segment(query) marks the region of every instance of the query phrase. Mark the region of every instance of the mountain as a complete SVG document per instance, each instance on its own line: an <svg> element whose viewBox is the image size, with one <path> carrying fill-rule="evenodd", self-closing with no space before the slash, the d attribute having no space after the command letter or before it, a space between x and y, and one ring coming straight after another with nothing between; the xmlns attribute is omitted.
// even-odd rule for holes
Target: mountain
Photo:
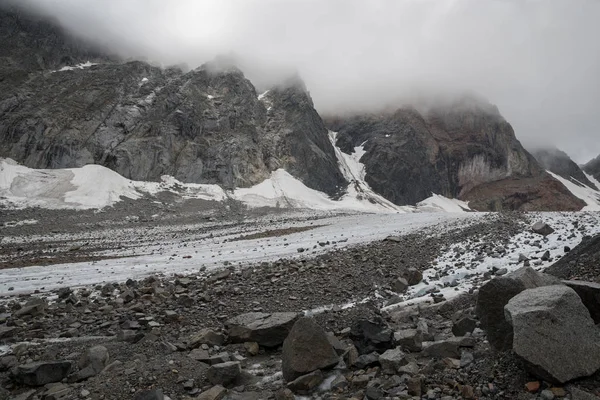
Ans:
<svg viewBox="0 0 600 400"><path fill-rule="evenodd" d="M594 159L590 161L582 167L584 171L592 176L597 180L600 180L600 155Z"/></svg>
<svg viewBox="0 0 600 400"><path fill-rule="evenodd" d="M599 189L586 175L583 171L565 152L555 148L539 148L531 151L533 155L543 168L577 184L581 185L582 184L594 189L597 190Z"/></svg>
<svg viewBox="0 0 600 400"><path fill-rule="evenodd" d="M97 164L107 166L127 178L138 180L157 180L166 173L184 182L220 184L227 188L251 186L264 180L276 169L284 168L312 188L335 196L346 183L338 167L334 149L328 138L328 132L319 116L305 87L296 80L275 88L259 99L254 87L238 69L215 61L187 73L175 68L161 69L142 62L120 62L107 58L96 58L99 62L67 66L84 60L89 53L62 37L58 27L54 30L35 19L13 11L5 11L2 20L13 21L10 29L3 28L0 40L4 45L11 60L19 60L26 54L38 54L42 62L35 64L27 57L20 63L13 61L16 70L23 68L21 75L10 71L3 75L0 98L0 157L10 157L31 168L61 168ZM54 54L53 47L57 50L54 58L46 59L46 54ZM50 30L54 36L44 40ZM72 49L74 56L67 56Z"/></svg>
<svg viewBox="0 0 600 400"><path fill-rule="evenodd" d="M366 169L366 180L373 189L396 204L415 204L433 193L469 201L472 208L483 210L530 210L534 209L557 210L579 210L584 204L548 174L522 146L516 138L512 127L501 115L496 107L475 96L466 95L449 101L439 101L419 108L407 106L383 113L327 117L326 122L329 129L338 132L336 145L350 154L358 146L363 147L366 152L361 159Z"/></svg>
<svg viewBox="0 0 600 400"><path fill-rule="evenodd" d="M189 72L178 68L160 68L141 61L126 62L106 51L71 36L52 21L11 8L0 7L0 157L12 158L27 167L37 169L81 167L90 164L104 165L126 178L138 181L159 181L163 175L170 175L184 183L218 184L225 189L250 187L265 181L281 168L307 187L339 199L350 193L381 204L414 205L436 194L468 201L471 208L479 210L579 210L586 204L545 171L517 140L511 126L493 105L474 96L466 96L374 114L331 116L323 120L316 110L307 88L297 76L260 94L240 70L221 57ZM349 160L351 168L339 160Z"/></svg>

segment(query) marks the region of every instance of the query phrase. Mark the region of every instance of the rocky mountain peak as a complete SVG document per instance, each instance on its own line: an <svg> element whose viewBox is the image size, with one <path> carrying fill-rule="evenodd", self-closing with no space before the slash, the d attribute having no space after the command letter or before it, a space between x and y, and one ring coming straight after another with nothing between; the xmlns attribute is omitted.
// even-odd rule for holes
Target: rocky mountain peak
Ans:
<svg viewBox="0 0 600 400"><path fill-rule="evenodd" d="M599 156L589 162L583 166L583 170L598 180L600 180L600 154Z"/></svg>
<svg viewBox="0 0 600 400"><path fill-rule="evenodd" d="M415 107L402 107L390 112L338 116L325 119L329 128L338 132L337 145L346 152L352 152L355 146L363 146L367 153L360 159L366 166L366 180L373 189L396 204L415 204L434 193L471 201L474 207L480 209L517 209L531 206L530 201L549 209L581 209L581 203L556 181L551 190L556 195L553 199L541 193L531 194L532 183L552 180L518 141L511 126L499 113L496 107L476 97L467 97L431 101L427 107L422 106L427 102L420 101ZM510 195L503 187L511 181ZM515 190L517 202L506 199L515 195Z"/></svg>
<svg viewBox="0 0 600 400"><path fill-rule="evenodd" d="M547 148L539 148L531 151L532 153L539 163L546 169L558 175L579 185L584 184L594 189L598 190L595 184L591 182L582 170L565 152L553 147Z"/></svg>

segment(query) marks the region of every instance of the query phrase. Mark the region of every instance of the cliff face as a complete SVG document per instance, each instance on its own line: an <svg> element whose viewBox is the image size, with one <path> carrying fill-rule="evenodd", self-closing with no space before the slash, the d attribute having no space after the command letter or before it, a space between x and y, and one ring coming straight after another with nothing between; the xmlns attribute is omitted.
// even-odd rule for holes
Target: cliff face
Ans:
<svg viewBox="0 0 600 400"><path fill-rule="evenodd" d="M243 187L262 182L274 169L284 168L302 180L307 186L334 195L346 183L337 166L334 149L328 139L327 130L314 108L308 92L299 82L273 90L259 100L254 87L239 70L210 63L188 73L175 69L161 69L142 62L121 63L108 58L97 58L98 64L84 67L61 70L63 66L81 62L87 54L64 44L69 40L53 40L50 45L38 37L47 33L48 29L33 29L28 24L35 25L39 22L17 14L15 28L24 27L17 41L12 40L15 34L2 30L1 43L11 42L11 58L19 59L21 46L29 46L32 53L46 54L55 45L66 54L72 49L75 56L47 61L34 65L27 60L17 65L22 74L5 74L0 91L0 157L10 157L30 167L41 168L77 167L92 163L104 165L131 179L142 180L156 180L166 173L184 182L217 183L227 187ZM63 37L56 27L56 38Z"/></svg>
<svg viewBox="0 0 600 400"><path fill-rule="evenodd" d="M511 126L500 114L495 106L474 97L464 97L453 101L428 107L422 110L406 107L392 112L327 118L328 128L338 132L338 146L349 152L363 143L366 153L361 160L366 166L366 179L373 189L388 199L398 204L414 204L428 197L433 193L472 201L472 207L485 210L520 209L576 210L585 205L569 193L567 189L548 175L518 141Z"/></svg>
<svg viewBox="0 0 600 400"><path fill-rule="evenodd" d="M597 190L599 189L595 184L591 182L579 166L564 152L555 148L547 148L543 149L537 149L531 152L544 169L548 170L558 175L579 185L583 184Z"/></svg>
<svg viewBox="0 0 600 400"><path fill-rule="evenodd" d="M600 180L600 155L583 166L583 170L598 180Z"/></svg>

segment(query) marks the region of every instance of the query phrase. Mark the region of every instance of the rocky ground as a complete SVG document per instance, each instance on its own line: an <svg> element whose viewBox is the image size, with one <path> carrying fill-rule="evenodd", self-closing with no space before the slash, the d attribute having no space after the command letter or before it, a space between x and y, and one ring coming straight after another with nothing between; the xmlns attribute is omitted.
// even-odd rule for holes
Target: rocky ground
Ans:
<svg viewBox="0 0 600 400"><path fill-rule="evenodd" d="M234 264L219 270L200 270L193 275L163 276L3 298L0 313L0 338L4 355L0 358L1 398L30 399L274 399L309 398L338 399L547 399L556 398L591 399L599 387L600 375L558 383L525 367L527 354L497 349L488 324L491 317L478 307L478 286L507 281L513 294L536 287L494 266L467 290L431 276L431 268L437 266L440 275L450 276L466 256L472 257L468 267L475 271L486 255L494 257L514 247L514 238L523 233L542 253L553 248L546 238L543 226L539 233L529 232L534 217L524 214L490 214L467 226L444 229L435 226L375 242L297 258L289 258L242 267ZM582 214L565 232L585 233L595 222ZM518 265L541 265L541 259L531 255L520 260ZM504 296L492 295L492 316ZM445 264L449 250L453 254L451 268ZM515 344L522 340L515 325ZM551 252L557 259L567 249ZM270 234L285 235L291 232L274 230ZM424 293L414 293L425 284Z"/></svg>

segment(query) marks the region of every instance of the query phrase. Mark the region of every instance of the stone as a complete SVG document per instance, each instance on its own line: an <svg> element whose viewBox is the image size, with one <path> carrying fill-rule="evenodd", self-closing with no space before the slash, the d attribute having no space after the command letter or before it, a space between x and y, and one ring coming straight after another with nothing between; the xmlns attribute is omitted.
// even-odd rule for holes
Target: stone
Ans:
<svg viewBox="0 0 600 400"><path fill-rule="evenodd" d="M573 289L577 293L584 305L588 310L595 324L600 324L600 284L591 282L569 280L567 281L563 281L564 284Z"/></svg>
<svg viewBox="0 0 600 400"><path fill-rule="evenodd" d="M278 390L275 395L275 400L295 400L295 396L291 390L287 388L283 388L279 390Z"/></svg>
<svg viewBox="0 0 600 400"><path fill-rule="evenodd" d="M423 339L423 335L421 331L417 329L406 329L404 330L396 331L393 336L395 344L403 349L407 351L414 352L421 351Z"/></svg>
<svg viewBox="0 0 600 400"><path fill-rule="evenodd" d="M571 395L571 400L600 400L600 397L588 392L574 386L569 386L567 388Z"/></svg>
<svg viewBox="0 0 600 400"><path fill-rule="evenodd" d="M323 374L319 369L308 374L299 377L292 381L287 384L287 388L293 392L299 394L308 394L321 384L324 378Z"/></svg>
<svg viewBox="0 0 600 400"><path fill-rule="evenodd" d="M36 362L18 366L14 374L14 377L17 382L30 386L42 386L50 383L59 382L66 378L71 370L72 366L71 361L62 361L40 362Z"/></svg>
<svg viewBox="0 0 600 400"><path fill-rule="evenodd" d="M258 343L254 342L245 342L244 345L244 347L249 355L251 356L255 356L259 354L259 347Z"/></svg>
<svg viewBox="0 0 600 400"><path fill-rule="evenodd" d="M393 280L391 286L393 291L397 293L402 293L406 291L408 289L409 285L407 280L401 277L397 277L397 278Z"/></svg>
<svg viewBox="0 0 600 400"><path fill-rule="evenodd" d="M462 399L468 400L473 399L475 399L475 396L473 387L469 385L465 385L461 387L461 393Z"/></svg>
<svg viewBox="0 0 600 400"><path fill-rule="evenodd" d="M418 284L423 280L423 276L421 272L415 268L411 267L411 268L406 269L402 275L406 280L407 281L409 286L413 286Z"/></svg>
<svg viewBox="0 0 600 400"><path fill-rule="evenodd" d="M556 278L537 272L530 267L523 267L513 272L501 277L497 277L487 282L480 288L477 300L476 313L478 315L482 329L486 331L487 337L491 346L497 350L502 351L511 349L512 345L512 327L506 322L504 314L504 307L509 301L512 298L526 289L556 284L560 284L560 281Z"/></svg>
<svg viewBox="0 0 600 400"><path fill-rule="evenodd" d="M410 378L406 381L407 391L409 395L414 396L421 397L422 393L423 379L420 377L414 377Z"/></svg>
<svg viewBox="0 0 600 400"><path fill-rule="evenodd" d="M377 400L381 399L384 395L383 391L380 387L372 386L368 386L365 392L365 395L368 400Z"/></svg>
<svg viewBox="0 0 600 400"><path fill-rule="evenodd" d="M211 329L201 329L200 331L192 335L188 341L190 348L196 348L203 344L206 344L212 346L222 346L225 341L225 336Z"/></svg>
<svg viewBox="0 0 600 400"><path fill-rule="evenodd" d="M456 336L464 336L473 332L477 325L477 321L474 318L466 316L466 317L461 318L454 322L452 328L452 333Z"/></svg>
<svg viewBox="0 0 600 400"><path fill-rule="evenodd" d="M282 357L282 366L283 376L286 381L290 382L301 376L317 370L334 366L339 362L339 357L329 341L326 334L313 318L308 317L304 317L297 320L283 344Z"/></svg>
<svg viewBox="0 0 600 400"><path fill-rule="evenodd" d="M220 385L227 386L233 384L240 377L241 373L241 366L240 362L231 361L223 363L212 365L207 371L207 377L211 384L216 385Z"/></svg>
<svg viewBox="0 0 600 400"><path fill-rule="evenodd" d="M223 352L209 356L209 364L214 365L224 363L229 361L233 361L231 359L231 355L227 352Z"/></svg>
<svg viewBox="0 0 600 400"><path fill-rule="evenodd" d="M351 365L357 367L355 368L363 369L379 364L379 355L377 352L373 352L369 354L360 355L353 364L349 364Z"/></svg>
<svg viewBox="0 0 600 400"><path fill-rule="evenodd" d="M525 389L526 391L531 393L535 393L539 391L541 385L539 381L530 381L525 384Z"/></svg>
<svg viewBox="0 0 600 400"><path fill-rule="evenodd" d="M539 221L534 224L531 228L531 230L535 233L545 236L552 234L555 230L547 224L543 222Z"/></svg>
<svg viewBox="0 0 600 400"><path fill-rule="evenodd" d="M469 347L474 347L475 343L474 339L467 337L453 337L448 339L429 343L424 343L423 353L425 356L439 358L453 358L460 359L462 348Z"/></svg>
<svg viewBox="0 0 600 400"><path fill-rule="evenodd" d="M13 314L17 317L22 317L28 315L34 317L40 316L40 315L44 314L46 307L46 302L42 299L38 298L35 298L27 302L27 303Z"/></svg>
<svg viewBox="0 0 600 400"><path fill-rule="evenodd" d="M353 340L360 354L366 354L376 350L383 351L395 347L393 344L393 332L387 324L382 319L378 318L373 320L359 320L351 328L350 336Z"/></svg>
<svg viewBox="0 0 600 400"><path fill-rule="evenodd" d="M227 327L230 340L235 343L256 342L261 346L270 347L275 347L281 345L289 333L292 327L298 318L299 314L290 312L269 314L258 312L252 312L237 316L225 322Z"/></svg>
<svg viewBox="0 0 600 400"><path fill-rule="evenodd" d="M198 396L194 399L197 400L223 400L227 392L227 389L220 385L217 385L203 392Z"/></svg>
<svg viewBox="0 0 600 400"><path fill-rule="evenodd" d="M395 374L399 372L399 368L408 364L410 360L407 360L406 354L399 348L387 350L379 356L378 360L381 366L383 372L391 375Z"/></svg>
<svg viewBox="0 0 600 400"><path fill-rule="evenodd" d="M109 354L107 348L103 346L94 346L83 353L83 354L78 361L79 374L86 371L88 372L81 375L87 375L86 378L97 375L108 365L109 359Z"/></svg>
<svg viewBox="0 0 600 400"><path fill-rule="evenodd" d="M148 390L137 393L133 398L135 400L164 400L165 398L164 394L163 394L162 390L158 389L150 389L152 390Z"/></svg>
<svg viewBox="0 0 600 400"><path fill-rule="evenodd" d="M505 307L507 321L512 325L514 333L513 351L525 361L531 373L547 381L562 383L578 378L590 376L600 369L600 330L596 327L587 310L574 290L566 286L553 285L526 290L511 299Z"/></svg>
<svg viewBox="0 0 600 400"><path fill-rule="evenodd" d="M540 398L543 400L554 400L555 396L553 392L551 390L545 389L547 390L543 390L540 394Z"/></svg>
<svg viewBox="0 0 600 400"><path fill-rule="evenodd" d="M193 349L187 356L197 361L203 362L206 363L210 363L210 355L207 350L199 349Z"/></svg>

